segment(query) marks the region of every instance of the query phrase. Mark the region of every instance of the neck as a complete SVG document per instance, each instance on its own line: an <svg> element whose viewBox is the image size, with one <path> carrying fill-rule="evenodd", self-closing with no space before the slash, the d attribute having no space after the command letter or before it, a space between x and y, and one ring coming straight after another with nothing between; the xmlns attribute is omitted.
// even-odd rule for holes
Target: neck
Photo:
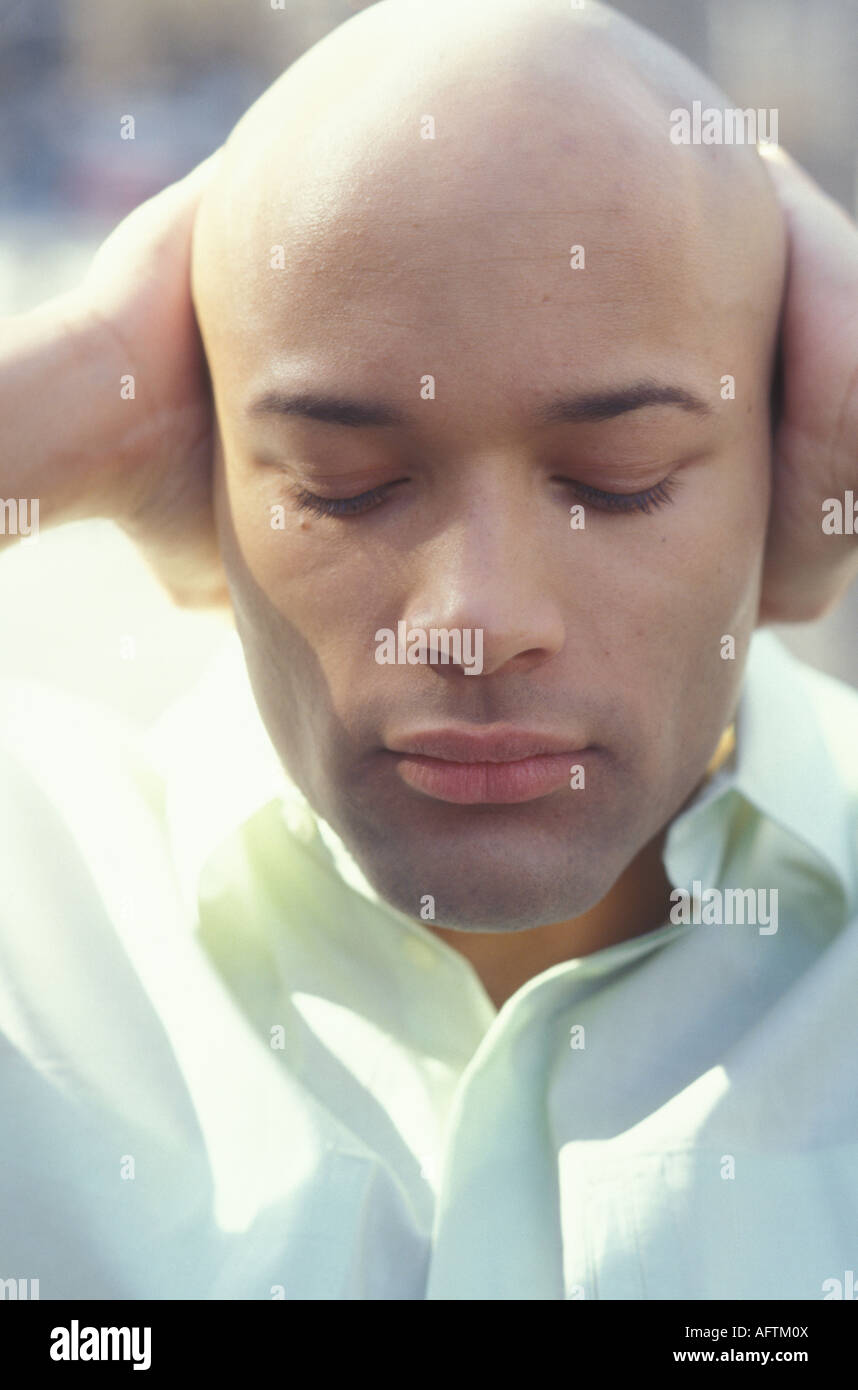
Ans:
<svg viewBox="0 0 858 1390"><path fill-rule="evenodd" d="M671 885L665 874L661 857L665 831L639 853L601 901L576 918L513 932L474 932L438 927L431 929L471 963L497 1009L525 982L555 964L583 956L654 929L668 920Z"/></svg>

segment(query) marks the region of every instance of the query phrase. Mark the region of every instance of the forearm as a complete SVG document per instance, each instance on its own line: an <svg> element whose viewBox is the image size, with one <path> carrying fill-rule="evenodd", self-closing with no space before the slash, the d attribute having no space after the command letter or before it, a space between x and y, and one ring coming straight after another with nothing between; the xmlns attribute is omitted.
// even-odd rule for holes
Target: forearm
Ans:
<svg viewBox="0 0 858 1390"><path fill-rule="evenodd" d="M0 545L9 545L16 537L4 523L2 504L9 499L39 501L39 525L51 525L95 515L110 515L124 432L130 423L126 413L134 404L121 398L122 353L107 329L88 317L78 292L69 292L30 312L0 321Z"/></svg>

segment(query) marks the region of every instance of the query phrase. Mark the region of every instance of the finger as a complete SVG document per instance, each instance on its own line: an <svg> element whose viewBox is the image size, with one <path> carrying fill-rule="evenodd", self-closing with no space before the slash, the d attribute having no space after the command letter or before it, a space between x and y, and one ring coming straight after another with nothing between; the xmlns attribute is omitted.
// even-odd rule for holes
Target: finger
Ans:
<svg viewBox="0 0 858 1390"><path fill-rule="evenodd" d="M814 260L813 270L817 280L817 288L855 294L858 287L858 226L836 200L825 193L806 171L780 146L761 145L759 152L774 184L789 224L792 256L796 270L802 271L810 257Z"/></svg>
<svg viewBox="0 0 858 1390"><path fill-rule="evenodd" d="M834 605L858 572L858 553L851 535L828 535L821 530L821 504L826 497L842 499L858 486L858 229L841 207L780 147L759 148L786 216L789 233L789 266L782 326L784 397L774 443L774 485L761 614L764 621L808 621L821 616Z"/></svg>

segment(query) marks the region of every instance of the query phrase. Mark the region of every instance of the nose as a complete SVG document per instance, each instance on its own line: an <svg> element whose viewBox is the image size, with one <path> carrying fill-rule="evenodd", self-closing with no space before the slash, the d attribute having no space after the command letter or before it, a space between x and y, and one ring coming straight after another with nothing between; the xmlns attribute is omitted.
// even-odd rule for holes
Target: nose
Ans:
<svg viewBox="0 0 858 1390"><path fill-rule="evenodd" d="M439 673L467 673L468 664L443 660L441 651L431 651L444 643L431 640L431 632L460 634L461 651L472 653L481 646L481 670L472 661L470 674L528 673L559 653L565 641L564 617L557 600L558 576L545 510L534 508L526 490L499 478L491 485L471 487L449 519L415 555L415 579L410 592L408 626L430 633L430 659ZM564 524L558 512L558 528Z"/></svg>

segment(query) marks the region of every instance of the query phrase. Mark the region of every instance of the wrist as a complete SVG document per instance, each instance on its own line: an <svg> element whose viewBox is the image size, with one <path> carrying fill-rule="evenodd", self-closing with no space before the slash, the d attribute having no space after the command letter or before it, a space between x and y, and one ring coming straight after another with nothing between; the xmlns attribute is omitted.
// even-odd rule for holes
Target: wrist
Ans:
<svg viewBox="0 0 858 1390"><path fill-rule="evenodd" d="M3 320L0 350L0 456L3 472L0 490L4 496L38 498L42 525L54 525L93 516L112 515L123 424L116 366L117 352L105 327L91 311L81 291L73 289L30 311Z"/></svg>

